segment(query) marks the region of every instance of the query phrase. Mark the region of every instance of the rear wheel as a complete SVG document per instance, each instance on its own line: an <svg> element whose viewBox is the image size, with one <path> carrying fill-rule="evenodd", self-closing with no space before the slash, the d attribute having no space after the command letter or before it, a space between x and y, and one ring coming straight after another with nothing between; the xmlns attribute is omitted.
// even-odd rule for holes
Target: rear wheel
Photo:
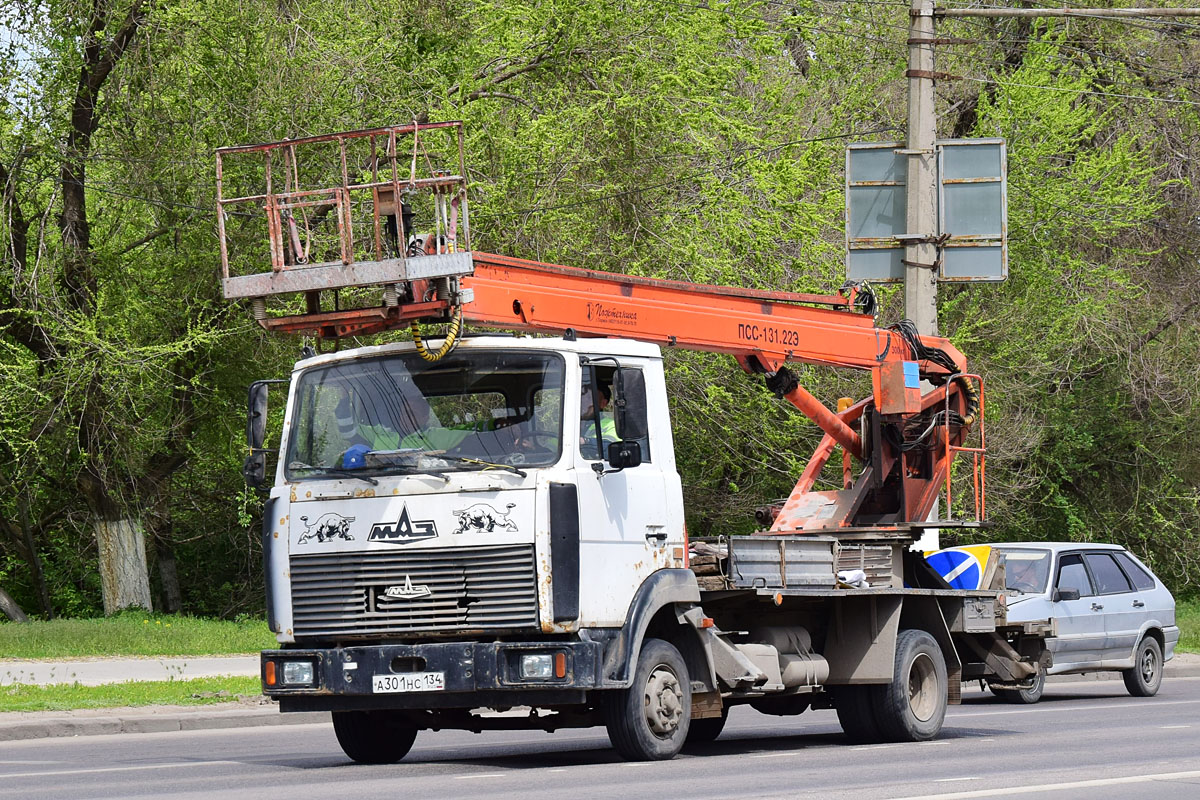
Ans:
<svg viewBox="0 0 1200 800"><path fill-rule="evenodd" d="M417 727L398 711L334 711L332 715L334 730L339 744L347 756L359 763L377 764L392 763L400 760L410 751L417 733Z"/></svg>
<svg viewBox="0 0 1200 800"><path fill-rule="evenodd" d="M1044 669L1039 666L1030 686L1026 688L1015 689L996 686L989 684L990 691L998 698L1007 703L1020 704L1034 704L1040 700L1044 692L1046 676Z"/></svg>
<svg viewBox="0 0 1200 800"><path fill-rule="evenodd" d="M1160 687L1163 675L1163 659L1161 647L1156 639L1151 636L1145 636L1140 643L1136 651L1134 668L1123 671L1123 679L1129 693L1134 696L1147 697L1155 695Z"/></svg>
<svg viewBox="0 0 1200 800"><path fill-rule="evenodd" d="M866 744L877 743L883 740L881 731L875 715L875 706L879 692L879 687L872 685L848 685L836 687L833 697L839 722L848 739L854 744Z"/></svg>
<svg viewBox="0 0 1200 800"><path fill-rule="evenodd" d="M920 741L932 739L941 730L948 702L948 683L946 667L940 648L931 635L925 631L908 629L901 631L897 639L894 674L891 683L881 686L875 717L885 741Z"/></svg>
<svg viewBox="0 0 1200 800"><path fill-rule="evenodd" d="M678 650L668 642L657 639L646 639L640 652L632 686L628 689L611 692L604 709L607 730L613 746L626 759L635 761L668 760L678 754L688 736L691 706L691 687L686 665Z"/></svg>

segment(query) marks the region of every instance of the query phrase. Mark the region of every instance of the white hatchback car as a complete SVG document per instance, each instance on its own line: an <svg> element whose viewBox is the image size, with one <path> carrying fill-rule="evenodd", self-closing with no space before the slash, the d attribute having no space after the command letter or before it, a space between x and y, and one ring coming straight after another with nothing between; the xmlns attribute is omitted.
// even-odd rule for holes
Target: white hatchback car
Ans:
<svg viewBox="0 0 1200 800"><path fill-rule="evenodd" d="M1046 675L1120 670L1130 695L1151 696L1157 692L1162 679L1164 663L1172 658L1180 634L1175 620L1175 599L1156 576L1128 551L1118 545L1041 542L992 543L991 547L1006 555L1007 616L1010 622L1054 619L1058 634L1047 641L1052 663L1026 687L990 687L996 695L1009 702L1034 703L1042 696Z"/></svg>

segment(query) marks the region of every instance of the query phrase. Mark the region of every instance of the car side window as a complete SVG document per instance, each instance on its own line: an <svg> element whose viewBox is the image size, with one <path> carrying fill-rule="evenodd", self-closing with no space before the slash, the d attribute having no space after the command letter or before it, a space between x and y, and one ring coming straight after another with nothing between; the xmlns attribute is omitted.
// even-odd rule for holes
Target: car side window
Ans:
<svg viewBox="0 0 1200 800"><path fill-rule="evenodd" d="M1056 588L1060 589L1077 589L1080 597L1091 596L1095 594L1089 577L1081 557L1077 554L1069 554L1061 557L1059 564Z"/></svg>
<svg viewBox="0 0 1200 800"><path fill-rule="evenodd" d="M1127 554L1122 552L1113 554L1136 589L1140 591L1149 590L1155 588L1155 580L1144 569Z"/></svg>
<svg viewBox="0 0 1200 800"><path fill-rule="evenodd" d="M1106 553L1088 553L1083 556L1096 582L1098 593L1103 595L1127 592L1132 591L1132 586L1110 554Z"/></svg>

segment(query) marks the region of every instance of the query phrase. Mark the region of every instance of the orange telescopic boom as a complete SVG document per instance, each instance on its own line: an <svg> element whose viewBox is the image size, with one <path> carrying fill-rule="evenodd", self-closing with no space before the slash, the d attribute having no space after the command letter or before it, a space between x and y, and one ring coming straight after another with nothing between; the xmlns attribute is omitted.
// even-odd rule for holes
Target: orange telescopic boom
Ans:
<svg viewBox="0 0 1200 800"><path fill-rule="evenodd" d="M858 529L875 535L891 529L908 534L927 519L949 477L951 461L982 412L982 389L978 376L966 375L966 359L946 338L918 336L909 325L878 328L872 315L863 312L857 290L831 296L762 291L647 278L542 263L463 249L469 243L465 179L442 171L429 180L417 177L415 156L409 184L397 175L398 153L408 152L402 138L410 135L412 153L420 152L424 126L417 125L316 137L313 142L337 142L342 151L342 185L331 187L270 190L270 154L296 169L296 142L224 149L218 157L260 152L266 155L268 190L223 200L219 175L217 200L223 221L229 205L251 201L267 211L272 272L232 278L224 223L220 229L226 296L254 298L256 316L266 329L332 338L371 334L429 322L452 322L444 353L462 323L520 331L628 338L666 346L733 355L747 372L765 374L768 387L813 420L826 433L790 498L766 514L771 533ZM872 371L874 395L835 413L800 386L786 366L788 361ZM395 197L426 189L442 212L436 232L417 249L388 254L388 230L397 244L414 240L409 218L396 214ZM310 264L295 221L305 209L310 217L331 216L338 220L340 261ZM838 445L863 463L858 477L831 491L814 491L820 472ZM322 309L321 292L368 286L384 286L383 303L365 307ZM264 309L267 296L298 293L307 295L307 313L271 317ZM346 165L348 148L358 139L370 147L371 178L352 179ZM355 260L355 224L374 233L365 259ZM973 448L976 462L975 523L982 520L982 454ZM350 211L369 206L374 219L357 224ZM922 393L922 379L935 388ZM326 208L312 198L327 198ZM461 161L461 133L456 151Z"/></svg>

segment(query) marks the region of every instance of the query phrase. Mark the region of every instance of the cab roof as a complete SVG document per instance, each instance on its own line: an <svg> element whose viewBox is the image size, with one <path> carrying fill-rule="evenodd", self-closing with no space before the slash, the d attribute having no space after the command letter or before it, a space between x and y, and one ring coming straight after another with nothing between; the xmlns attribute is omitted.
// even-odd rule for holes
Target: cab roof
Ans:
<svg viewBox="0 0 1200 800"><path fill-rule="evenodd" d="M587 355L609 355L661 359L661 350L657 345L628 339L612 338L581 338L572 340L559 337L535 336L470 335L461 338L455 352L490 349L530 350ZM294 368L298 370L355 359L411 352L415 350L413 342L397 342L383 345L361 347L337 352L317 355L297 361ZM443 340L439 338L425 341L427 347L432 350L439 348Z"/></svg>

